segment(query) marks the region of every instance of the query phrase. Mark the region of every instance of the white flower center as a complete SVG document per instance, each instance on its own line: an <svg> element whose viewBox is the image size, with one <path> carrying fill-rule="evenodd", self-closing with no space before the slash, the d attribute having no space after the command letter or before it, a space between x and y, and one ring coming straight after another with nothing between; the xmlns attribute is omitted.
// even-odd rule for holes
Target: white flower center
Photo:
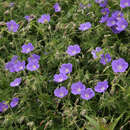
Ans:
<svg viewBox="0 0 130 130"><path fill-rule="evenodd" d="M86 95L84 96L88 98L90 96L88 94L84 94Z"/></svg>
<svg viewBox="0 0 130 130"><path fill-rule="evenodd" d="M120 66L119 64L118 69L121 70L122 68L121 64Z"/></svg>
<svg viewBox="0 0 130 130"><path fill-rule="evenodd" d="M64 78L59 78L60 83L63 79Z"/></svg>
<svg viewBox="0 0 130 130"><path fill-rule="evenodd" d="M74 50L71 52L74 54L77 52Z"/></svg>
<svg viewBox="0 0 130 130"><path fill-rule="evenodd" d="M23 66L20 66L19 69L23 69Z"/></svg>
<svg viewBox="0 0 130 130"><path fill-rule="evenodd" d="M28 53L30 50L30 48L28 48L27 51Z"/></svg>
<svg viewBox="0 0 130 130"><path fill-rule="evenodd" d="M127 2L123 4L126 6L128 6L128 2Z"/></svg>
<svg viewBox="0 0 130 130"><path fill-rule="evenodd" d="M79 88L76 90L79 92L82 90Z"/></svg>
<svg viewBox="0 0 130 130"><path fill-rule="evenodd" d="M15 85L16 87L18 84L18 82L16 82Z"/></svg>
<svg viewBox="0 0 130 130"><path fill-rule="evenodd" d="M60 96L63 96L63 93L60 93Z"/></svg>
<svg viewBox="0 0 130 130"><path fill-rule="evenodd" d="M33 65L33 68L36 69L36 67L37 66Z"/></svg>
<svg viewBox="0 0 130 130"><path fill-rule="evenodd" d="M65 72L69 72L69 69L66 69Z"/></svg>
<svg viewBox="0 0 130 130"><path fill-rule="evenodd" d="M113 26L115 23L115 21L112 21Z"/></svg>
<svg viewBox="0 0 130 130"><path fill-rule="evenodd" d="M118 15L117 20L120 20L122 18L119 16Z"/></svg>
<svg viewBox="0 0 130 130"><path fill-rule="evenodd" d="M48 22L48 20L46 19L42 20L45 22Z"/></svg>
<svg viewBox="0 0 130 130"><path fill-rule="evenodd" d="M10 28L12 31L14 27L13 26L12 24Z"/></svg>
<svg viewBox="0 0 130 130"><path fill-rule="evenodd" d="M125 27L125 25L122 25L121 28L124 29Z"/></svg>
<svg viewBox="0 0 130 130"><path fill-rule="evenodd" d="M101 89L102 91L106 89L104 88L103 86Z"/></svg>

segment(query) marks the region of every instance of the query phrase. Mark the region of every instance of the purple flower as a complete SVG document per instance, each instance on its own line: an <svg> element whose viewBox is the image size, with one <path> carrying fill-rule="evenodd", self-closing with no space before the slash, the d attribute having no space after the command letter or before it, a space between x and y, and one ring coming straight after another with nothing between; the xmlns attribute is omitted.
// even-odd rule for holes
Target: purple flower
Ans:
<svg viewBox="0 0 130 130"><path fill-rule="evenodd" d="M22 79L20 78L16 78L15 80L10 83L11 88L12 87L15 87L20 85Z"/></svg>
<svg viewBox="0 0 130 130"><path fill-rule="evenodd" d="M79 53L80 53L81 50L79 45L75 44L77 45L72 45L68 46L67 51L66 52L71 56L73 56Z"/></svg>
<svg viewBox="0 0 130 130"><path fill-rule="evenodd" d="M125 72L128 67L128 63L122 58L120 58L116 60L113 60L111 66L112 64L112 68L115 73L120 72Z"/></svg>
<svg viewBox="0 0 130 130"><path fill-rule="evenodd" d="M4 112L8 109L8 105L4 102L6 101L2 101L1 103L0 101L0 112Z"/></svg>
<svg viewBox="0 0 130 130"><path fill-rule="evenodd" d="M55 12L60 12L61 10L61 6L60 8L59 3L56 3L53 7L55 10Z"/></svg>
<svg viewBox="0 0 130 130"><path fill-rule="evenodd" d="M108 15L110 11L109 12L109 8L103 8L105 9L101 9L101 13L104 15Z"/></svg>
<svg viewBox="0 0 130 130"><path fill-rule="evenodd" d="M54 91L54 95L57 97L62 98L68 94L68 90L63 86L59 88L56 88Z"/></svg>
<svg viewBox="0 0 130 130"><path fill-rule="evenodd" d="M26 54L34 50L34 45L33 47L32 43L27 43L29 44L24 44L22 47L22 51L20 52L25 53L26 53Z"/></svg>
<svg viewBox="0 0 130 130"><path fill-rule="evenodd" d="M121 8L130 7L130 0L120 0L120 6Z"/></svg>
<svg viewBox="0 0 130 130"><path fill-rule="evenodd" d="M17 72L21 71L25 69L25 61L20 62L22 61L18 61L14 64L14 68L16 72Z"/></svg>
<svg viewBox="0 0 130 130"><path fill-rule="evenodd" d="M67 74L72 72L72 64L68 63L69 64L62 64L59 70L60 70L60 73Z"/></svg>
<svg viewBox="0 0 130 130"><path fill-rule="evenodd" d="M88 5L87 3L87 7L90 8L91 6L90 2Z"/></svg>
<svg viewBox="0 0 130 130"><path fill-rule="evenodd" d="M113 33L117 34L121 32L122 31L118 31L117 28L117 26L116 25L111 27Z"/></svg>
<svg viewBox="0 0 130 130"><path fill-rule="evenodd" d="M38 63L39 62L29 62L26 67L27 69L27 70L31 71L35 71L40 67Z"/></svg>
<svg viewBox="0 0 130 130"><path fill-rule="evenodd" d="M95 96L95 95L94 91L90 88L89 88L85 89L85 90L81 92L81 98L87 100L89 100Z"/></svg>
<svg viewBox="0 0 130 130"><path fill-rule="evenodd" d="M68 76L64 74L60 73L61 74L55 74L54 77L54 81L57 82L62 82L68 79Z"/></svg>
<svg viewBox="0 0 130 130"><path fill-rule="evenodd" d="M12 21L6 23L6 24L8 28L9 32L17 32L17 31L19 27L19 26L14 20L10 20Z"/></svg>
<svg viewBox="0 0 130 130"><path fill-rule="evenodd" d="M128 25L128 23L124 18L120 18L122 19L120 20L116 23L117 27L115 28L119 31L121 31L125 30Z"/></svg>
<svg viewBox="0 0 130 130"><path fill-rule="evenodd" d="M5 69L10 71L11 72L15 72L15 70L14 66L17 61L18 56L13 56L11 60L10 62L9 60L9 62L5 64Z"/></svg>
<svg viewBox="0 0 130 130"><path fill-rule="evenodd" d="M35 62L33 63L37 62L38 63L40 59L40 56L36 54L32 54L28 59L28 62Z"/></svg>
<svg viewBox="0 0 130 130"><path fill-rule="evenodd" d="M29 22L32 20L33 20L33 16L25 16L24 18Z"/></svg>
<svg viewBox="0 0 130 130"><path fill-rule="evenodd" d="M102 16L99 22L101 23L105 23L108 19L109 18L108 15L103 15L105 16Z"/></svg>
<svg viewBox="0 0 130 130"><path fill-rule="evenodd" d="M102 6L103 8L107 6L107 0L102 0L104 1L99 4L101 8Z"/></svg>
<svg viewBox="0 0 130 130"><path fill-rule="evenodd" d="M83 10L84 9L87 7L81 3L80 2L80 6Z"/></svg>
<svg viewBox="0 0 130 130"><path fill-rule="evenodd" d="M85 22L87 23L80 24L79 30L84 31L89 29L90 27L91 29L91 23L89 22Z"/></svg>
<svg viewBox="0 0 130 130"><path fill-rule="evenodd" d="M103 0L95 0L95 2L99 4L105 1Z"/></svg>
<svg viewBox="0 0 130 130"><path fill-rule="evenodd" d="M13 7L14 5L14 3L12 1L9 5L9 7Z"/></svg>
<svg viewBox="0 0 130 130"><path fill-rule="evenodd" d="M106 55L102 54L101 56L100 63L104 65L109 62L111 61L111 56L107 53Z"/></svg>
<svg viewBox="0 0 130 130"><path fill-rule="evenodd" d="M11 102L10 104L11 108L12 108L16 107L19 101L19 99L20 98L14 97Z"/></svg>
<svg viewBox="0 0 130 130"><path fill-rule="evenodd" d="M5 64L5 69L10 71L11 72L15 72L14 65L14 63L10 61L9 62Z"/></svg>
<svg viewBox="0 0 130 130"><path fill-rule="evenodd" d="M92 54L94 59L98 58L98 53L99 53L103 50L99 47L96 47L96 49L91 51L91 55ZM100 56L102 55L101 53Z"/></svg>
<svg viewBox="0 0 130 130"><path fill-rule="evenodd" d="M75 82L77 83L73 83L71 86L71 93L75 95L80 94L82 94L80 93L86 89L84 88L86 88L84 84L81 83L83 82Z"/></svg>
<svg viewBox="0 0 130 130"><path fill-rule="evenodd" d="M112 13L112 17L116 19L117 20L121 20L119 19L123 18L123 13L120 12L122 11L117 10Z"/></svg>
<svg viewBox="0 0 130 130"><path fill-rule="evenodd" d="M16 56L13 56L11 60L12 62L16 62L18 58L18 56L14 55Z"/></svg>
<svg viewBox="0 0 130 130"><path fill-rule="evenodd" d="M96 92L101 93L105 92L109 86L107 81L102 81L104 82L98 82L94 89L95 89Z"/></svg>
<svg viewBox="0 0 130 130"><path fill-rule="evenodd" d="M115 18L113 17L109 17L107 21L107 26L109 27L111 27L117 24L115 23L117 22Z"/></svg>
<svg viewBox="0 0 130 130"><path fill-rule="evenodd" d="M38 23L40 23L44 24L45 22L49 22L50 20L50 15L48 14L44 14L41 16L42 17L38 19Z"/></svg>
<svg viewBox="0 0 130 130"><path fill-rule="evenodd" d="M25 69L25 61L22 61L22 62L18 60L17 61L18 56L14 56L11 60L11 62L10 60L7 64L6 62L5 69L10 71L11 72L18 72Z"/></svg>

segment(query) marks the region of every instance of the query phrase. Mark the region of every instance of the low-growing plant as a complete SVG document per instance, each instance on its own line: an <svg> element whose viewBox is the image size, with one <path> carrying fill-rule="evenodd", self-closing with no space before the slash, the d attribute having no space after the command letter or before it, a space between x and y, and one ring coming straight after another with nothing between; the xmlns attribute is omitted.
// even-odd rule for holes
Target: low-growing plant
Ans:
<svg viewBox="0 0 130 130"><path fill-rule="evenodd" d="M0 81L0 130L44 130L105 130L128 130L130 127L130 77L129 73L130 53L130 14L130 0L58 0L23 0L5 1L1 0L0 3Z"/></svg>

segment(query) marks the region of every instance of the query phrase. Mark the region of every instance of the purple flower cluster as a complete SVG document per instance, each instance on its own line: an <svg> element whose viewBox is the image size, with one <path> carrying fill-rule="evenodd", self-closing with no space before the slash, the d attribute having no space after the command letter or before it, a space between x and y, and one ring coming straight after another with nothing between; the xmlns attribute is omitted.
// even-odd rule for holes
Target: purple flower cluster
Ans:
<svg viewBox="0 0 130 130"><path fill-rule="evenodd" d="M87 90L84 84L81 83L83 82L75 82L77 83L73 83L71 87L71 93L75 95L80 95L82 99L88 100L94 97L95 95L94 91L90 88L87 88ZM57 97L62 98L68 94L68 90L64 87L59 87L61 88L56 88L54 91L54 95Z"/></svg>
<svg viewBox="0 0 130 130"><path fill-rule="evenodd" d="M123 31L127 28L128 24L128 23L123 16L123 12L122 14L121 11L117 10L112 13L111 17L109 17L109 9L107 8L105 8L101 10L101 12L103 15L100 20L99 22L101 23L105 23L106 21L106 25L112 29L113 33L119 33Z"/></svg>
<svg viewBox="0 0 130 130"><path fill-rule="evenodd" d="M68 46L67 51L66 51L70 56L74 56L79 53L80 53L81 50L79 45L75 44L77 45L72 45Z"/></svg>
<svg viewBox="0 0 130 130"><path fill-rule="evenodd" d="M102 9L101 10L101 12L103 15L100 20L99 22L101 23L105 23L106 21L106 25L111 28L112 32L116 34L121 32L125 30L127 28L128 24L128 23L123 16L123 12L122 14L121 11L117 10L112 13L111 17L109 17L109 12L110 12L108 8L105 8L104 7L106 7L107 3L107 0L95 0L95 2L99 4L101 8L102 7L104 8ZM130 0L121 0L120 3L121 8L124 8L130 6Z"/></svg>
<svg viewBox="0 0 130 130"><path fill-rule="evenodd" d="M128 22L124 19L123 15L124 14L119 11L116 11L112 13L112 16L107 19L107 25L109 28L110 26L112 30L116 35L116 33L120 33L120 32L125 30L127 28L128 24Z"/></svg>
<svg viewBox="0 0 130 130"><path fill-rule="evenodd" d="M68 74L72 72L72 64L70 63L66 64L62 64L59 70L60 72L60 74L55 74L54 77L54 81L57 82L62 82L68 79L68 76L65 74Z"/></svg>
<svg viewBox="0 0 130 130"><path fill-rule="evenodd" d="M0 102L0 113L5 112L9 107L9 106L5 101L1 101L3 102ZM19 98L18 97L14 97L10 103L10 107L13 108L17 106L19 102Z"/></svg>
<svg viewBox="0 0 130 130"><path fill-rule="evenodd" d="M111 60L111 58L110 54L106 53L108 54L101 54L103 53L101 48L100 47L96 47L96 49L91 51L91 55L92 54L94 59L100 58L100 63L104 65L106 65L107 62L108 64Z"/></svg>
<svg viewBox="0 0 130 130"><path fill-rule="evenodd" d="M25 69L25 61L22 61L22 62L18 60L18 56L13 56L11 60L11 62L10 60L7 64L6 62L5 69L10 71L11 72L17 72L21 71ZM34 71L38 69L39 68L39 64L40 56L35 54L33 54L29 57L28 58L28 62L27 67L26 65L27 70L32 71ZM24 44L22 47L22 51L20 52L24 53L28 53L32 51L33 49L34 51L34 46L30 43L26 44L28 45ZM11 85L9 86L14 87L19 86L22 80L22 78L17 78L9 84ZM16 107L19 101L19 98L15 97L14 97L10 103L10 105L12 108ZM3 112L7 110L8 108L8 106L4 101L0 103L0 112Z"/></svg>
<svg viewBox="0 0 130 130"><path fill-rule="evenodd" d="M59 83L64 81L68 79L68 76L65 74L70 74L72 71L72 64L70 63L66 63L68 64L62 64L60 68L59 67L60 74L55 74L54 77L53 81L54 79L54 81ZM67 95L68 93L68 91L64 86L60 88L56 88L54 91L54 95L60 98L61 98Z"/></svg>
<svg viewBox="0 0 130 130"><path fill-rule="evenodd" d="M10 60L7 64L6 62L5 69L10 71L11 72L17 72L21 71L25 69L25 61L22 61L22 62L18 60L18 56L13 56L11 60L11 62Z"/></svg>
<svg viewBox="0 0 130 130"><path fill-rule="evenodd" d="M96 47L95 51L94 49L91 51L91 53L94 59L96 59L101 56L102 54L100 54L102 50L100 47ZM100 55L99 54L100 54Z"/></svg>
<svg viewBox="0 0 130 130"><path fill-rule="evenodd" d="M127 28L128 24L128 23L123 16L122 12L117 10L111 14L111 17L109 17L109 12L110 14L109 8L106 8L108 0L95 0L96 4L97 2L101 8L102 7L104 8L100 10L103 15L99 22L101 23L105 23L106 21L106 25L111 28L114 33L119 33L123 31ZM81 82L80 81L72 84L71 87L71 93L75 95L79 95L83 99L88 100L92 99L95 95L95 93L96 92L100 93L104 93L108 88L109 87L108 82L109 81L103 81L97 82L97 84L94 88L95 92L94 91L93 90L92 88L86 88L86 86ZM14 56L5 66L5 69L10 71L11 72L16 72L23 71L25 68L30 71L34 71L38 69L40 67L39 64L40 56L35 54L32 54L28 59L28 63L29 64L25 65L25 61L20 61L18 60L18 56ZM70 74L72 71L72 66L71 62L66 64L62 64L59 70L60 73L54 75L54 81L60 83L68 79L68 75L66 74ZM91 51L91 55L92 54L94 59L100 58L100 63L104 65L105 65L110 62L111 62L111 56L107 52L105 55L100 47L96 47L96 49ZM116 73L121 72L125 72L128 67L128 63L122 58L120 58L116 60L113 60L111 64L112 66L112 70ZM68 46L66 53L71 56L75 56L75 55L80 53L81 50L79 45L75 44L77 45L72 45ZM63 86L54 90L54 95L60 98L62 98L68 94L68 90ZM19 25L14 20L10 20L12 21L6 23L9 32L17 32ZM22 46L22 51L20 52L27 54L34 50L34 47L31 42ZM37 21L37 22L42 24L50 22L50 14L43 14ZM91 26L92 26L90 22L86 22L81 24L80 25L79 30L84 31L85 31L91 28ZM14 87L18 86L21 84L22 78L17 78L9 84L11 85L9 86ZM130 5L130 0L120 0L120 7L122 8L129 7ZM8 104L4 101L0 103L0 112L4 112L5 111L9 108ZM19 98L18 97L14 97L10 103L10 107L13 108L17 106L19 102ZM56 12L60 12L61 10L59 3L55 3L53 7L55 11ZM30 16L25 16L25 19L29 22L34 18ZM87 7L80 3L80 7L84 9ZM90 3L89 6L91 6Z"/></svg>
<svg viewBox="0 0 130 130"><path fill-rule="evenodd" d="M10 60L7 64L6 62L5 69L10 71L11 72L17 72L21 71L25 69L25 61L22 61L22 62L18 60L18 56L14 56L11 60L11 62ZM39 64L40 56L35 54L32 54L28 59L28 63L26 67L28 69L26 70L34 71L38 69L39 68ZM22 50L21 52L26 54L34 50L34 45L33 47L32 43L27 43L29 44L25 44L22 46Z"/></svg>
<svg viewBox="0 0 130 130"><path fill-rule="evenodd" d="M105 53L107 54L103 54L99 53L103 50L99 47L96 47L96 49L91 51L91 55L92 54L94 59L97 59L99 56L100 60L100 63L104 65L105 65L110 62L111 62L111 58L112 59L110 55L111 54ZM128 67L128 63L122 58L118 58L120 59L114 60L112 61L111 66L112 64L112 69L115 73L120 72L125 72Z"/></svg>
<svg viewBox="0 0 130 130"><path fill-rule="evenodd" d="M106 7L107 5L107 0L95 0L95 2L99 4L100 7Z"/></svg>
<svg viewBox="0 0 130 130"><path fill-rule="evenodd" d="M40 56L35 54L32 54L28 59L28 63L26 67L28 69L26 70L33 71L37 70L40 66L39 64Z"/></svg>
<svg viewBox="0 0 130 130"><path fill-rule="evenodd" d="M11 60L11 62L10 60L7 64L6 62L5 69L10 71L11 72L17 72L21 71L25 69L25 61L22 61L22 62L18 60L18 56L13 56ZM27 67L26 65L27 70L32 71L34 71L38 69L39 68L39 64L40 56L35 54L33 54L29 57L28 58L28 62ZM24 53L28 53L32 51L33 49L34 51L34 46L30 43L26 44L28 45L24 44L22 47L22 51L20 52ZM19 86L22 80L22 78L17 78L9 84L11 85L9 86L14 87ZM10 105L12 108L16 106L18 104L19 100L19 98L14 97L11 102ZM0 112L4 112L7 108L8 110L8 106L9 105L5 104L5 102L1 102L0 105Z"/></svg>
<svg viewBox="0 0 130 130"><path fill-rule="evenodd" d="M91 4L89 3L86 5L85 5L81 3L80 4L80 8L82 9L86 9L87 7L90 8L91 6Z"/></svg>
<svg viewBox="0 0 130 130"><path fill-rule="evenodd" d="M107 20L109 16L109 12L110 12L108 8L104 8L100 10L102 11L101 12L103 15L100 20L99 22L101 23L105 23Z"/></svg>
<svg viewBox="0 0 130 130"><path fill-rule="evenodd" d="M110 54L107 53L107 54L104 55L103 53L101 56L100 63L104 65L107 65L105 64L111 62L111 58Z"/></svg>
<svg viewBox="0 0 130 130"><path fill-rule="evenodd" d="M90 88L85 89L87 88L86 87L83 83L82 85L82 82L75 82L77 83L73 83L71 86L71 93L75 95L80 95L81 98L87 100L89 100L95 96L95 95L94 91Z"/></svg>
<svg viewBox="0 0 130 130"><path fill-rule="evenodd" d="M95 93L92 88L86 88L86 87L83 83L79 81L80 82L73 83L71 86L71 93L75 95L80 95L81 98L85 100L89 100L93 98L95 95ZM101 82L97 82L97 84L94 88L95 91L99 93L103 93L107 90L108 86L109 88L108 81L103 81ZM54 91L54 95L57 97L62 98L68 94L68 90L64 87L63 86L59 88L56 88Z"/></svg>
<svg viewBox="0 0 130 130"><path fill-rule="evenodd" d="M80 7L81 9L85 9L87 7L81 3L80 2Z"/></svg>

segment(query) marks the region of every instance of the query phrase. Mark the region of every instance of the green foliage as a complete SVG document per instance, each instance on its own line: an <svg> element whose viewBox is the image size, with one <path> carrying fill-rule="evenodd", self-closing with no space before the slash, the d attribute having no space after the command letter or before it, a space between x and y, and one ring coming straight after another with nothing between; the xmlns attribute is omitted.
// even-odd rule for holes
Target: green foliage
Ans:
<svg viewBox="0 0 130 130"><path fill-rule="evenodd" d="M122 57L130 64L130 29L130 24L127 28L126 31L119 34L113 34L111 30L104 24L100 24L99 21L101 17L100 8L93 0L89 1L83 0L28 0L14 0L15 5L9 8L10 0L0 0L0 101L6 101L9 103L14 96L19 96L20 101L17 107L13 109L9 108L5 113L0 113L0 130L42 130L44 129L51 130L118 130L121 128L124 130L128 130L129 125L130 113L130 75L129 77L130 68L128 68L126 72L121 74L114 74L110 62L105 67L99 63L99 59L95 60L92 57L91 52L95 47L100 46L104 51L109 53L112 57L114 59ZM23 54L21 52L21 48L22 44L30 42L35 46L35 50L32 52L41 56L40 61L40 68L35 72L29 72L25 71L16 73L11 73L5 70L5 64L11 59L13 55L18 55L20 60L27 60L29 55ZM80 81L84 83L88 87L94 88L97 82L104 80L108 80L110 88L103 94L96 93L94 98L88 101L83 100L78 96L72 95L70 92L70 87L73 82ZM61 84L54 83L53 78L54 74L59 72L58 69L61 64L69 62L73 64L73 72L69 75L69 79ZM74 57L71 57L66 54L66 50L68 45L79 44L82 50L80 54ZM55 97L53 93L55 88L60 86L64 86L69 90L69 94L61 100ZM18 32L14 33L9 33L5 23L13 19L20 25ZM51 21L46 24L41 24L37 23L37 19L42 15L47 13L51 15ZM88 21L92 23L92 28L87 31L82 32L78 30L80 24L85 22ZM113 0L108 3L108 7L110 8L111 12L115 10L119 10L119 0ZM17 77L22 77L22 84L16 88L11 88L9 84ZM53 5L57 2L59 2L62 9L59 13L54 13ZM130 23L130 18L129 14L130 8L126 8L122 10L126 19ZM92 7L83 10L79 7L81 1L84 4L92 3ZM35 19L29 23L24 19L24 15L31 15L35 15Z"/></svg>

